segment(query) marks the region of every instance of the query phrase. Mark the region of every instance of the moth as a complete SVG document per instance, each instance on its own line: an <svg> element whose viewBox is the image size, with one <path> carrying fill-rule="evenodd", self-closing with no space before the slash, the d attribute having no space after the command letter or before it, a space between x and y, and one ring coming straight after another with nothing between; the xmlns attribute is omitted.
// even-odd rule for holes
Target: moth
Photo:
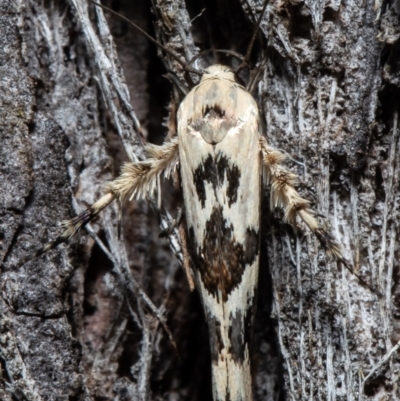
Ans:
<svg viewBox="0 0 400 401"><path fill-rule="evenodd" d="M297 177L283 166L285 156L269 145L262 131L262 119L255 99L236 79L233 71L227 66L213 65L203 70L201 79L190 91L181 103L177 115L177 136L160 146L146 145L147 160L125 164L119 177L105 186L105 195L84 212L71 220L63 222L64 232L55 242L43 248L38 254L48 251L56 244L71 238L113 201L149 199L154 196L160 177L169 177L174 170L179 170L184 200L184 211L189 255L193 269L194 277L187 271L189 282L193 280L201 296L208 325L212 360L212 380L214 400L252 400L252 394L249 350L257 289L260 248L260 207L264 182L271 188L271 209L280 208L284 209L284 219L294 227L298 218L302 220L318 238L327 253L346 265L338 243L319 223L307 200L301 198L295 189Z"/></svg>
<svg viewBox="0 0 400 401"><path fill-rule="evenodd" d="M269 146L262 133L258 107L253 97L238 83L229 67L214 64L205 70L199 84L194 87L180 105L178 112L178 136L161 146L150 145L146 147L148 159L142 162L125 164L119 177L107 185L105 195L82 214L71 220L63 223L65 228L64 237L72 237L79 229L90 221L114 200L140 199L152 196L160 175L167 177L179 165L183 191L189 248L195 272L196 287L201 296L208 325L212 360L212 377L214 400L252 400L249 348L257 287L259 255L260 206L263 171L271 187L271 208L282 207L285 212L285 220L295 226L296 216L300 217L317 236L327 251L339 260L343 259L339 246L331 236L321 227L310 209L310 202L301 198L294 188L297 177L281 166L285 155Z"/></svg>

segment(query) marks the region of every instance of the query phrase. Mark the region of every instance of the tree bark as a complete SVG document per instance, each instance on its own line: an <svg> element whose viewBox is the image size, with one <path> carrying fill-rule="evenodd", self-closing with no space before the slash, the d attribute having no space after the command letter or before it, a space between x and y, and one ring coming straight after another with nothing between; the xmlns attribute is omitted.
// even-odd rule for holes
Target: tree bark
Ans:
<svg viewBox="0 0 400 401"><path fill-rule="evenodd" d="M113 205L77 239L21 266L18 262L61 233L57 223L78 213L102 195L102 185L117 175L122 162L141 157L145 140L160 144L166 135L174 135L178 93L163 76L167 70L183 78L182 68L121 19L79 1L2 0L0 7L0 261L0 400L211 400L211 373L207 330L198 294L190 291L181 263L182 251L177 230L167 239L159 238L160 226L165 227L182 202L179 187L166 183L161 194L166 209L159 209L155 203L131 202L123 205L122 238L118 238L119 205ZM263 211L262 254L258 303L252 346L254 400L399 400L400 293L399 278L399 127L399 1L269 0L251 60L263 67L256 94L269 143L288 155L288 166L299 175L299 193L311 201L324 223L340 241L345 255L360 275L383 295L379 298L343 267L329 260L314 237L300 224L296 233L283 223L281 212L270 209L266 190ZM244 55L263 2L243 1L146 1L108 0L103 2L136 23L187 61L205 49L231 49ZM197 63L233 62L214 52L199 59Z"/></svg>

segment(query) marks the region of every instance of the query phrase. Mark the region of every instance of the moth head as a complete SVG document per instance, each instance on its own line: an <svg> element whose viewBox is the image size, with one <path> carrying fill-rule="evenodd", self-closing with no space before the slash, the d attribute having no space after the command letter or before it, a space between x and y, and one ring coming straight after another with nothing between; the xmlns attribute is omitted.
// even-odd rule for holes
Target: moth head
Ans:
<svg viewBox="0 0 400 401"><path fill-rule="evenodd" d="M234 73L232 69L230 67L218 64L217 64L209 66L205 69L201 78L201 82L212 79L225 79L231 81L236 82Z"/></svg>

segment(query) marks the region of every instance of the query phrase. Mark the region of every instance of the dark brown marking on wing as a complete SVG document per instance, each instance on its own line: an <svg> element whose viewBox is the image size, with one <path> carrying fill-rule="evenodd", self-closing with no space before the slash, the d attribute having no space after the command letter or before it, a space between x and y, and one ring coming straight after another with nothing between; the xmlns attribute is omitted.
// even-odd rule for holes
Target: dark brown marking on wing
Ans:
<svg viewBox="0 0 400 401"><path fill-rule="evenodd" d="M232 401L231 395L230 394L230 390L228 384L227 385L225 400L226 401ZM240 399L239 401L241 401Z"/></svg>
<svg viewBox="0 0 400 401"><path fill-rule="evenodd" d="M232 357L236 362L240 361L241 363L244 359L244 353L245 349L243 324L244 322L243 316L241 310L237 310L235 315L230 314L230 318L229 320L230 324L228 332L229 337L231 345L229 351L231 353Z"/></svg>
<svg viewBox="0 0 400 401"><path fill-rule="evenodd" d="M256 256L258 255L259 249L259 232L251 228L247 228L246 231L245 238L244 251L245 249L244 258L244 263L247 264L252 264L255 260Z"/></svg>
<svg viewBox="0 0 400 401"><path fill-rule="evenodd" d="M189 228L189 241L192 256L195 266L199 271L204 286L209 293L216 297L219 303L218 289L220 289L222 296L222 301L226 301L230 293L240 285L245 268L254 263L259 251L258 231L248 228L246 232L245 244L238 243L235 238L234 234L233 225L228 223L223 214L223 208L220 206L215 206L206 225L202 244L197 244L193 228Z"/></svg>
<svg viewBox="0 0 400 401"><path fill-rule="evenodd" d="M214 160L211 154L200 164L196 168L193 173L193 178L197 194L203 208L205 208L206 195L205 182L211 183L214 190L215 197L217 196L217 192L223 185L226 179L228 184L226 189L226 193L229 207L237 201L240 182L240 170L236 164L230 165L228 158L220 153L218 153Z"/></svg>
<svg viewBox="0 0 400 401"><path fill-rule="evenodd" d="M216 318L208 313L207 320L209 331L210 336L211 352L212 363L217 363L220 355L224 347L221 331L221 322Z"/></svg>
<svg viewBox="0 0 400 401"><path fill-rule="evenodd" d="M205 186L205 182L210 182L215 190L217 183L217 173L215 164L211 155L209 155L204 162L198 165L198 166L193 173L193 178L196 189L197 194L203 208L205 208L206 194Z"/></svg>
<svg viewBox="0 0 400 401"><path fill-rule="evenodd" d="M239 185L240 185L240 177L241 175L238 166L234 163L231 168L227 157L219 153L217 157L217 166L219 182L222 184L225 178L225 172L227 177L228 186L226 192L228 199L228 205L230 206L237 201Z"/></svg>
<svg viewBox="0 0 400 401"><path fill-rule="evenodd" d="M228 334L230 341L231 345L229 349L233 359L238 363L243 363L245 356L246 345L249 349L252 332L252 329L254 317L254 308L255 296L248 300L248 307L243 314L243 311L238 309L234 315L231 312L229 320L231 324L229 328Z"/></svg>

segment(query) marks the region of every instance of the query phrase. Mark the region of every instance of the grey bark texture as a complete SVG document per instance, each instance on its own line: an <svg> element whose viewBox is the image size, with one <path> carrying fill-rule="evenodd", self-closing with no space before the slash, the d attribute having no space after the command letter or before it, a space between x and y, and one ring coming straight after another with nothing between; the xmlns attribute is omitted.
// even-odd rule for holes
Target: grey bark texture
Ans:
<svg viewBox="0 0 400 401"><path fill-rule="evenodd" d="M123 21L80 0L4 0L0 2L0 286L0 400L71 400L211 400L210 361L207 330L197 292L190 292L181 264L182 251L177 228L168 239L159 238L160 226L166 227L182 202L178 179L163 186L163 208L154 203L132 202L123 205L123 238L118 239L118 219L121 205L112 205L78 238L18 268L18 262L61 233L57 223L76 214L101 196L103 183L116 176L123 161L141 159L144 141L161 143L166 135L174 135L178 92L162 76L168 70L183 78L182 68ZM383 294L380 299L341 266L327 259L315 238L302 226L295 232L282 222L281 212L270 210L267 190L265 194L258 308L252 346L254 400L399 400L400 346L399 193L400 4L398 0L269 0L252 60L264 67L256 92L269 143L287 154L289 167L299 175L299 193L310 201L342 245L344 254L361 276ZM262 5L261 1L149 1L109 0L103 3L125 15L187 61L204 49L230 49L244 54ZM205 64L219 61L208 54Z"/></svg>

